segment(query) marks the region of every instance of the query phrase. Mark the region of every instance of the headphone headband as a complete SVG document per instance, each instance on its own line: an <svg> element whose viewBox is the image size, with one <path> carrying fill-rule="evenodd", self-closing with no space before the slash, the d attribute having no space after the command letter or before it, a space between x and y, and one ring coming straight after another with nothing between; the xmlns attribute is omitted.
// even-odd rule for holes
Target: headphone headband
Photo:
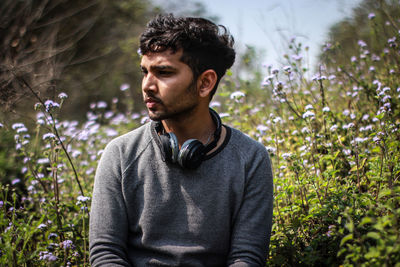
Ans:
<svg viewBox="0 0 400 267"><path fill-rule="evenodd" d="M212 142L206 146L204 150L204 154L206 154L210 151L215 148L219 140L221 132L221 121L220 117L216 111L215 111L211 108L209 108L210 112L211 115L213 120L216 125L216 130L213 135L214 137Z"/></svg>

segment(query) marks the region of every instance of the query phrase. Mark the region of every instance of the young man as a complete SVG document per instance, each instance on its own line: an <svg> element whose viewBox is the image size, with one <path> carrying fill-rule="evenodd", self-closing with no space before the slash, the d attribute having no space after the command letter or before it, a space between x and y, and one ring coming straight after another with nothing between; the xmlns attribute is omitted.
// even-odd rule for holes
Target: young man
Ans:
<svg viewBox="0 0 400 267"><path fill-rule="evenodd" d="M222 124L217 113L209 108L209 104L221 78L234 61L233 39L223 27L201 18L178 18L168 15L157 17L150 22L140 39L140 49L142 54L141 67L143 73L142 90L145 103L152 121L112 141L106 148L99 163L95 179L90 220L90 259L92 266L264 266L271 234L273 191L271 166L265 147L238 131Z"/></svg>

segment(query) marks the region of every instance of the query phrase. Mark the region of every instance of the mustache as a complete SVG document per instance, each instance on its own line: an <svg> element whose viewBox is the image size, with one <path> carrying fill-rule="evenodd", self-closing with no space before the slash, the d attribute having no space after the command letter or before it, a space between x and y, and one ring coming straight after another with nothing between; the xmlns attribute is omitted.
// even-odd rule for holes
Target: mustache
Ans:
<svg viewBox="0 0 400 267"><path fill-rule="evenodd" d="M153 102L162 103L161 99L158 98L153 95L149 94L146 94L143 99L143 100L145 103L148 102Z"/></svg>

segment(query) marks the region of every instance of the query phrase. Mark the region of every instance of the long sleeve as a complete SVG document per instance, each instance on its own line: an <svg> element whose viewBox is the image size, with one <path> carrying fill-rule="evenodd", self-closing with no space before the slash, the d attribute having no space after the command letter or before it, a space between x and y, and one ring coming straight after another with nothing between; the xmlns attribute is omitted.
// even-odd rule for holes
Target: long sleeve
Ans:
<svg viewBox="0 0 400 267"><path fill-rule="evenodd" d="M238 213L234 219L231 237L231 248L228 260L228 266L240 267L251 266L265 266L265 262L268 252L272 224L273 202L273 181L271 163L267 151L264 150L255 154L249 161L249 168L244 189L242 202Z"/></svg>
<svg viewBox="0 0 400 267"><path fill-rule="evenodd" d="M121 180L122 175L120 153L118 147L111 142L106 148L97 167L95 178L90 216L89 237L90 261L92 266L131 266L128 260L127 254L128 218L121 188Z"/></svg>

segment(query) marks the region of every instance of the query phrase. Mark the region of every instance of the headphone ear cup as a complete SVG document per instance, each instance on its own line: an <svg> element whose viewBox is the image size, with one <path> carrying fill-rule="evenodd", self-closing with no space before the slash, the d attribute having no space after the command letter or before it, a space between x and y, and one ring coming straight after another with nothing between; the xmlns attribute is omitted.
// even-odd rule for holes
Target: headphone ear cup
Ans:
<svg viewBox="0 0 400 267"><path fill-rule="evenodd" d="M166 159L172 162L173 163L177 162L178 158L179 150L179 146L177 138L175 134L171 132L167 133L160 136L160 140L165 154Z"/></svg>
<svg viewBox="0 0 400 267"><path fill-rule="evenodd" d="M194 169L198 167L201 163L203 159L205 146L199 141L195 139L190 139L186 141L185 141L182 146L179 152L178 158L178 162L181 167L189 169Z"/></svg>

